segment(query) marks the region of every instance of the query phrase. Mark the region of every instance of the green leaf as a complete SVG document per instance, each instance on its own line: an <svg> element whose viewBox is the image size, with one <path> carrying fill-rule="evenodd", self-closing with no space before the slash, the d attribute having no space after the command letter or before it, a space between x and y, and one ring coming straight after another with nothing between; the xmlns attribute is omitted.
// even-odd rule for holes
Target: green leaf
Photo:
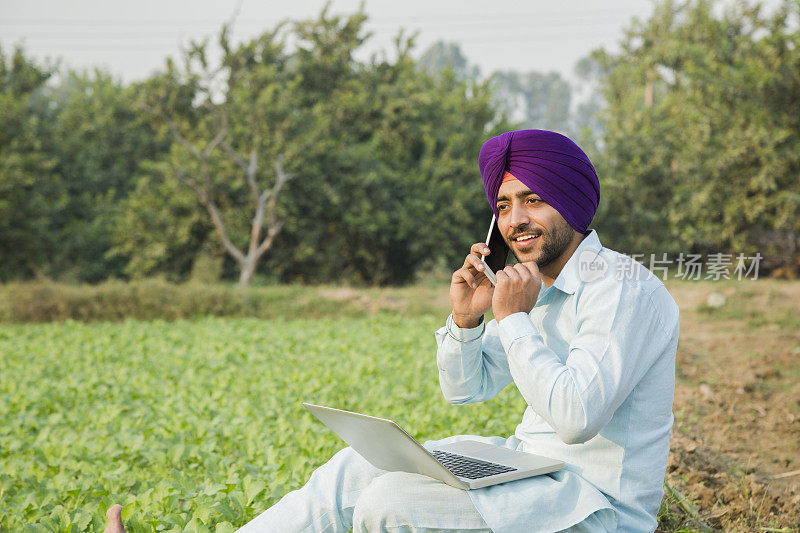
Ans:
<svg viewBox="0 0 800 533"><path fill-rule="evenodd" d="M205 526L201 520L197 518L193 518L183 529L183 533L210 533L209 528Z"/></svg>
<svg viewBox="0 0 800 533"><path fill-rule="evenodd" d="M92 515L85 511L78 511L72 516L72 521L78 531L85 531L88 527L92 520Z"/></svg>
<svg viewBox="0 0 800 533"><path fill-rule="evenodd" d="M261 480L253 480L250 478L245 479L245 495L247 499L247 505L250 505L255 499L259 495L263 492L266 487L266 483Z"/></svg>

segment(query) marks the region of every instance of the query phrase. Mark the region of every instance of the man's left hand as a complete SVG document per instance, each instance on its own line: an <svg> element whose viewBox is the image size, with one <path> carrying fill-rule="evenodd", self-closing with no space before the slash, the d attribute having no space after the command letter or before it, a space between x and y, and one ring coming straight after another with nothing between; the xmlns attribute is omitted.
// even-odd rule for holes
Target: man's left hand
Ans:
<svg viewBox="0 0 800 533"><path fill-rule="evenodd" d="M525 262L507 266L503 270L496 272L496 285L492 299L492 306L495 318L498 322L507 316L519 312L530 313L536 303L541 286L542 280L537 264L533 262Z"/></svg>

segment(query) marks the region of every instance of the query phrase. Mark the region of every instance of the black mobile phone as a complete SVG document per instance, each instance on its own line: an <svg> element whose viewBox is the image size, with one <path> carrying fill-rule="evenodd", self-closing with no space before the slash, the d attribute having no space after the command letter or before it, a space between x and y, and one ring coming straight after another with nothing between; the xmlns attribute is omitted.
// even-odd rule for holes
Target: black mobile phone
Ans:
<svg viewBox="0 0 800 533"><path fill-rule="evenodd" d="M494 273L503 269L506 265L509 251L510 251L496 224L495 216L493 216L491 221L486 243L491 251L490 255L486 256L484 260Z"/></svg>

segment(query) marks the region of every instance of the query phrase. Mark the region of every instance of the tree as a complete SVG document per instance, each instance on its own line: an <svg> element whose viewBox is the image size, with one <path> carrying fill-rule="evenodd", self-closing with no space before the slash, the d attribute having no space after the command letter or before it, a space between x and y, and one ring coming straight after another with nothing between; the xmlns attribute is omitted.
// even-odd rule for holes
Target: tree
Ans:
<svg viewBox="0 0 800 533"><path fill-rule="evenodd" d="M177 179L192 190L205 210L220 242L239 267L239 284L248 286L262 256L270 249L283 224L278 211L279 196L292 174L285 166L285 161L294 166L298 156L313 140L314 116L301 100L298 85L304 79L290 65L279 28L237 47L231 46L226 26L221 33L219 43L223 56L219 66L209 66L207 43L194 43L185 54L182 69L168 61L167 71L141 88L141 105L147 112L160 119L174 142L168 156L152 169L171 179ZM122 234L117 251L133 257L140 253L137 249L139 243ZM133 261L132 266L153 266ZM140 202L133 198L130 207ZM158 247L158 238L150 243Z"/></svg>
<svg viewBox="0 0 800 533"><path fill-rule="evenodd" d="M605 105L602 95L598 90L605 76L605 72L596 57L589 55L578 61L574 68L574 73L578 81L574 91L578 103L571 117L570 137L587 153L592 161L600 162L602 150L602 139L605 133L601 115Z"/></svg>
<svg viewBox="0 0 800 533"><path fill-rule="evenodd" d="M518 127L556 130L571 135L584 124L578 120L574 126L570 107L572 99L572 87L559 73L522 72L507 70L494 72L490 75L493 105L496 110L515 121ZM471 65L458 44L438 41L423 52L419 60L420 67L433 76L438 75L450 69L458 80L476 82L487 79L482 77L478 66ZM584 71L590 64L588 58L584 63Z"/></svg>
<svg viewBox="0 0 800 533"><path fill-rule="evenodd" d="M436 76L447 69L451 69L457 78L462 81L476 81L480 79L480 71L478 67L474 65L470 65L468 60L457 43L437 41L425 50L420 57L418 62L419 66L429 74Z"/></svg>
<svg viewBox="0 0 800 533"><path fill-rule="evenodd" d="M490 102L489 84L461 81L452 70L435 77L421 71L411 56L414 39L397 38L394 61L378 60L360 66L355 76L338 91L333 91L321 110L336 117L325 137L335 141L314 166L318 181L306 183L320 194L301 193L291 207L293 226L284 236L295 247L281 246L279 256L290 278L304 280L344 280L377 284L396 284L411 281L418 269L444 260L450 265L464 254L473 240L485 230L490 214L485 202L475 159L482 142L494 132L489 127L497 115Z"/></svg>
<svg viewBox="0 0 800 533"><path fill-rule="evenodd" d="M50 215L62 208L65 198L61 180L54 170L54 162L43 148L42 117L36 113L36 100L41 90L54 71L54 67L42 67L28 60L19 48L8 58L0 48L0 257L0 280L44 274L54 240L50 231Z"/></svg>
<svg viewBox="0 0 800 533"><path fill-rule="evenodd" d="M509 117L522 123L522 128L545 129L570 134L570 120L571 86L556 71L546 74L534 72L499 71L492 76L495 89L495 101L500 109L506 112Z"/></svg>
<svg viewBox="0 0 800 533"><path fill-rule="evenodd" d="M93 282L122 274L123 262L107 255L113 244L113 225L118 203L129 195L135 184L143 162L165 152L169 145L163 136L157 135L152 122L136 108L134 91L116 82L107 74L97 70L90 74L68 72L42 93L42 114L47 114L47 133L44 137L45 150L55 163L54 170L62 178L67 198L62 210L51 214L52 231L56 243L49 271L52 275L63 278Z"/></svg>
<svg viewBox="0 0 800 533"><path fill-rule="evenodd" d="M661 2L649 21L635 22L627 32L618 55L601 52L596 55L605 70L604 93L608 106L604 115L607 182L608 217L603 219L620 243L638 251L672 251L765 253L773 259L772 267L787 260L797 250L800 227L800 125L800 32L791 20L798 15L798 3L786 1L770 16L764 15L761 6L736 3L719 14L713 1L698 0L684 4Z"/></svg>
<svg viewBox="0 0 800 533"><path fill-rule="evenodd" d="M296 178L284 183L265 206L265 229L278 227L260 272L282 280L401 283L412 279L417 269L439 260L461 256L488 220L476 166L475 158L481 143L494 132L488 127L495 119L488 84L459 80L451 73L435 77L421 71L412 57L413 39L398 36L394 58L376 57L362 63L353 56L366 37L363 14L331 16L324 10L318 19L283 25L238 48L225 44L222 69L217 77L204 71L205 45L196 45L187 55L183 69L172 67L138 89L149 112L160 118L164 128L175 140L168 156L152 162L121 212L116 250L129 258L128 269L132 276L162 272L181 278L211 238L219 239L221 225L234 248L251 251L256 196L247 172L255 155L260 193L273 190L281 181L279 170ZM245 273L238 260L232 260L242 280ZM283 44L289 39L295 46L290 50ZM213 199L216 215L205 199ZM205 214L191 208L194 202Z"/></svg>

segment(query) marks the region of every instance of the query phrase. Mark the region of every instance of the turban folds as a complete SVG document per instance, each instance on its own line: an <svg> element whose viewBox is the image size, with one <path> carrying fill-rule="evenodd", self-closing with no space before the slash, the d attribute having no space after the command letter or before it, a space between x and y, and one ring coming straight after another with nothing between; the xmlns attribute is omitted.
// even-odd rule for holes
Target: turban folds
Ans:
<svg viewBox="0 0 800 533"><path fill-rule="evenodd" d="M495 215L498 215L496 204L499 189L506 173L510 173L560 213L565 220L577 231L584 233L595 215L599 201L599 183L595 170L586 154L573 142L565 136L547 130L520 130L503 133L486 141L480 150L479 165L488 201Z"/></svg>

